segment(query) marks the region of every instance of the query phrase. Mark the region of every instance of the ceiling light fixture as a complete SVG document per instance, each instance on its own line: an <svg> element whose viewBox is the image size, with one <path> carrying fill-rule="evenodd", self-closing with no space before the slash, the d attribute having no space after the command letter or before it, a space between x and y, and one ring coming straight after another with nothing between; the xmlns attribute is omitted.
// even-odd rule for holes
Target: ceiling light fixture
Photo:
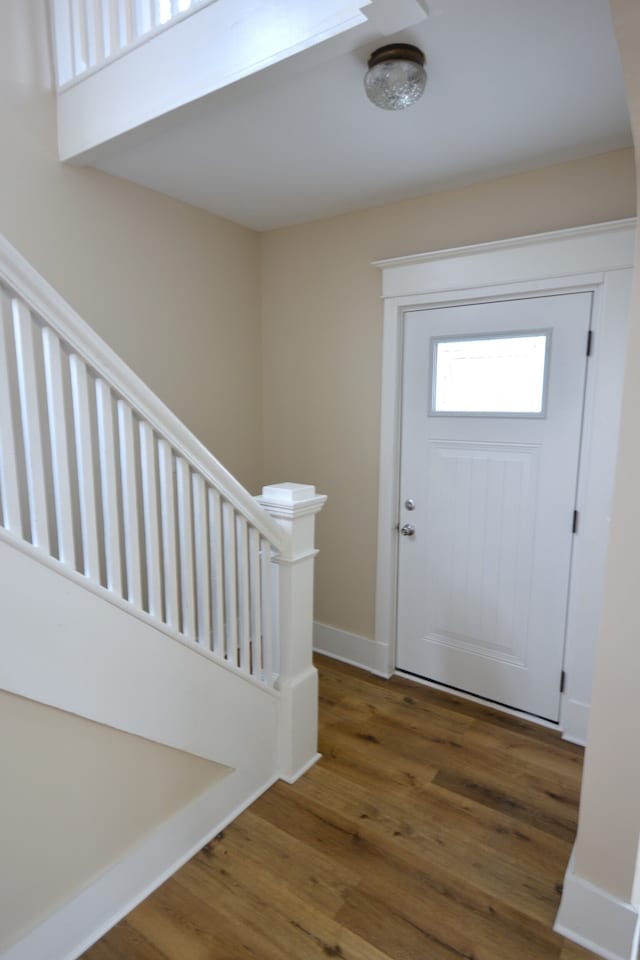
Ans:
<svg viewBox="0 0 640 960"><path fill-rule="evenodd" d="M402 110L416 102L423 94L426 84L425 56L419 48L410 44L396 43L380 47L371 54L368 63L368 71L364 79L366 94L371 102L382 109L391 110Z"/></svg>

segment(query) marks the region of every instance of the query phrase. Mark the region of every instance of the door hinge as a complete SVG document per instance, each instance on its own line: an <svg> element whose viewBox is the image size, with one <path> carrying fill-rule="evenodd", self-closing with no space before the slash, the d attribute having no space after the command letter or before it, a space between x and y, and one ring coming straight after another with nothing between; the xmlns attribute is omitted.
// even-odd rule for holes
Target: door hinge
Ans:
<svg viewBox="0 0 640 960"><path fill-rule="evenodd" d="M586 357L590 357L592 353L593 341L593 331L589 329L587 338Z"/></svg>
<svg viewBox="0 0 640 960"><path fill-rule="evenodd" d="M560 685L560 692L564 694L566 683L566 673L563 669L561 672Z"/></svg>
<svg viewBox="0 0 640 960"><path fill-rule="evenodd" d="M579 514L578 510L574 510L573 514L572 525L572 534L576 534L578 530Z"/></svg>

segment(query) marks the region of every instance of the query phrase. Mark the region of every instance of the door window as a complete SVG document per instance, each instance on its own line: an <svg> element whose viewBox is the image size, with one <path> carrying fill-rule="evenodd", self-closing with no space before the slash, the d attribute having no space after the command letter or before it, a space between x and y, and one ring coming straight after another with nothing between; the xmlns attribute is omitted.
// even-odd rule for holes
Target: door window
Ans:
<svg viewBox="0 0 640 960"><path fill-rule="evenodd" d="M430 414L435 415L544 417L545 413L546 385L551 331L536 331L525 334L506 334L467 338L432 338L432 393Z"/></svg>

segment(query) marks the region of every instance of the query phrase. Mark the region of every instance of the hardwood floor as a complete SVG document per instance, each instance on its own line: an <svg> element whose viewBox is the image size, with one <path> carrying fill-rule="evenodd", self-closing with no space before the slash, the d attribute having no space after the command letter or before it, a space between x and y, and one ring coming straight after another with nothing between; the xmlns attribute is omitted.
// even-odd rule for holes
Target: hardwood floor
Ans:
<svg viewBox="0 0 640 960"><path fill-rule="evenodd" d="M321 657L321 761L292 787L280 782L85 954L84 960L288 960L456 960L586 960L595 956L551 932L575 829L583 750L562 741L554 732L400 678L385 681Z"/></svg>

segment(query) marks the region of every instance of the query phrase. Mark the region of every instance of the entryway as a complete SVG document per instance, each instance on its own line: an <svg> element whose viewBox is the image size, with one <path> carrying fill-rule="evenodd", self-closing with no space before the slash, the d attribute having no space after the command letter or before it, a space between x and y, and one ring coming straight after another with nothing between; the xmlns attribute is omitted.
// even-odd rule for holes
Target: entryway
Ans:
<svg viewBox="0 0 640 960"><path fill-rule="evenodd" d="M557 723L566 739L585 744L600 620L614 482L634 258L635 220L625 220L381 261L384 313L375 643L343 655L387 676L398 670ZM587 334L591 331L591 355L587 361Z"/></svg>
<svg viewBox="0 0 640 960"><path fill-rule="evenodd" d="M582 292L565 295L512 299L406 312L405 319L402 411L397 668L549 720L558 721L588 339L593 294Z"/></svg>

